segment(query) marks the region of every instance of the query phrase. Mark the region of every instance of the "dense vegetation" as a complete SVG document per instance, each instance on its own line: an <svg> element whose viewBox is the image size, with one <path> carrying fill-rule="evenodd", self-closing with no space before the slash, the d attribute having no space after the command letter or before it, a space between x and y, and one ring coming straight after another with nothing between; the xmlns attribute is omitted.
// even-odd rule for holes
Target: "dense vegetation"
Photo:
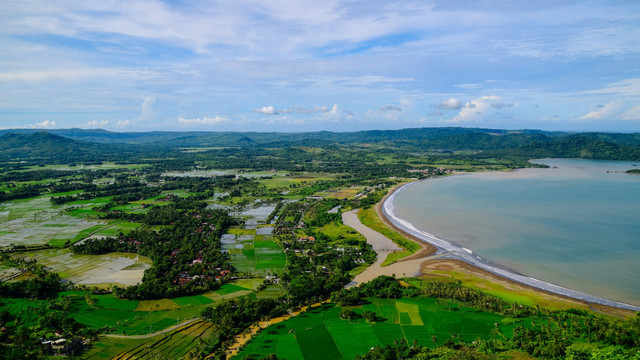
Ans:
<svg viewBox="0 0 640 360"><path fill-rule="evenodd" d="M206 154L215 168L244 168L259 170L277 169L319 171L321 167L326 171L343 171L347 169L340 162L333 164L336 159L348 162L353 173L362 174L364 169L360 169L372 154L402 155L408 163L419 158L429 157L430 163L436 163L441 156L492 165L497 157L514 166L525 166L528 159L543 157L559 157L619 160L640 160L640 141L637 134L586 133L582 134L459 128L422 128L384 131L364 131L349 133L318 132L314 133L216 133L206 132L188 133L166 132L144 133L112 133L104 131L71 129L67 130L53 130L49 133L30 130L0 130L0 160L27 160L38 163L44 161L55 161L59 163L80 162L90 162L125 159L129 162L138 159L159 157L178 157L187 162L201 159ZM220 148L191 154L177 152L178 148L215 146ZM365 167L367 172L374 172L378 174L399 172L403 169L383 166L379 168ZM307 147L323 148L322 152L306 152Z"/></svg>
<svg viewBox="0 0 640 360"><path fill-rule="evenodd" d="M13 266L22 272L25 279L13 282L0 282L0 296L5 297L35 299L45 299L55 297L62 288L58 274L47 271L44 267L33 260L14 259L5 254L2 254L2 262L4 265Z"/></svg>
<svg viewBox="0 0 640 360"><path fill-rule="evenodd" d="M165 297L173 297L216 288L225 279L221 275L226 270L230 270L227 256L221 252L219 238L221 232L234 221L222 210L197 210L185 211L173 205L152 208L148 214L141 216L144 223L156 225L172 225L158 231L148 230L136 230L126 235L89 240L82 244L73 246L73 251L80 254L103 254L113 252L132 252L147 256L154 260L154 266L146 271L141 284L124 288L117 287L113 290L117 296L132 299L157 299Z"/></svg>

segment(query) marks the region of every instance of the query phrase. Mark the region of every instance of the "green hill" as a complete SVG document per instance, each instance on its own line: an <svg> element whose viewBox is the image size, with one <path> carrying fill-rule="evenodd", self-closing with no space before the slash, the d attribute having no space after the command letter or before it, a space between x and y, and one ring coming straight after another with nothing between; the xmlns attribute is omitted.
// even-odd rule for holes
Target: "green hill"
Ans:
<svg viewBox="0 0 640 360"><path fill-rule="evenodd" d="M446 128L424 128L393 130L378 130L336 133L327 131L303 133L214 132L141 132L121 133L102 130L58 129L45 132L30 129L0 130L0 159L14 159L36 158L60 160L65 159L106 160L122 155L134 156L144 154L148 156L159 155L166 157L168 151L194 147L227 147L251 149L272 149L302 147L335 147L372 146L392 152L418 152L433 151L443 153L452 153L463 151L475 153L475 159L502 157L525 159L547 157L561 157L618 160L640 160L640 134L598 133L568 133L533 130L510 130L450 127Z"/></svg>

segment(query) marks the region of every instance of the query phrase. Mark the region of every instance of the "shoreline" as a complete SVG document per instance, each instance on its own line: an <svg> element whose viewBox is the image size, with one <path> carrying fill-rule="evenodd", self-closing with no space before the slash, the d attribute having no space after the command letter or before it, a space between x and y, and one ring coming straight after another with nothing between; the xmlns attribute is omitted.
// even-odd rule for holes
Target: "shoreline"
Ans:
<svg viewBox="0 0 640 360"><path fill-rule="evenodd" d="M469 250L428 233L417 229L410 223L395 216L393 202L397 193L403 189L422 180L421 180L395 186L376 206L377 213L383 222L406 237L421 245L422 249L411 255L398 261L399 262L420 258L424 260L420 270L424 268L424 263L434 259L428 259L432 255L438 255L437 260L459 261L469 266L471 272L487 272L504 280L535 289L535 290L583 302L588 305L595 304L633 311L640 311L640 306L625 303L607 299L562 287L554 284L513 272L476 255Z"/></svg>
<svg viewBox="0 0 640 360"><path fill-rule="evenodd" d="M398 190L406 185L413 183L414 182L399 184L395 186L384 196L382 200L375 205L375 209L378 216L383 222L386 225L412 241L420 245L421 249L410 255L397 261L399 262L431 256L436 254L438 250L435 246L416 237L393 224L387 217L383 210L383 206L389 198L391 196Z"/></svg>

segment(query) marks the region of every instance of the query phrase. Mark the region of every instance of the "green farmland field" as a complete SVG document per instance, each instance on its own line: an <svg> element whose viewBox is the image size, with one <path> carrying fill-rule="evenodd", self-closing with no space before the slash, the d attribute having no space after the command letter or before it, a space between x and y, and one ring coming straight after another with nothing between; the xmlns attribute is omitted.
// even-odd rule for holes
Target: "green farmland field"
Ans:
<svg viewBox="0 0 640 360"><path fill-rule="evenodd" d="M147 338L131 338L127 339L111 337L103 337L97 342L93 344L92 348L81 356L84 359L112 359L116 357L119 359L154 359L161 355L165 358L182 358L186 355L198 345L198 338L202 336L207 336L213 324L199 320L167 333Z"/></svg>
<svg viewBox="0 0 640 360"><path fill-rule="evenodd" d="M262 236L262 240L254 240L253 243L246 241L242 242L244 247L240 250L234 250L229 253L232 259L232 265L240 272L245 272L254 274L277 273L284 269L286 262L286 256L278 244L271 240L267 240L268 236Z"/></svg>
<svg viewBox="0 0 640 360"><path fill-rule="evenodd" d="M232 284L224 284L220 289L202 295L198 295L148 301L126 300L116 298L113 294L91 295L87 298L85 291L68 291L59 293L61 297L69 297L71 301L71 310L76 321L91 328L99 329L107 326L111 328L115 334L130 335L143 335L163 330L187 320L198 317L201 309L215 302L235 297L250 295L253 291L245 287ZM3 299L3 308L13 315L20 318L22 323L29 324L36 324L39 320L36 313L30 310L30 307L44 306L48 300L38 300L16 299ZM161 304L159 307L149 306L149 302ZM171 303L168 307L164 302ZM248 280L243 282L249 284Z"/></svg>
<svg viewBox="0 0 640 360"><path fill-rule="evenodd" d="M361 317L354 320L342 320L339 316L341 308L332 304L326 305L265 329L250 342L234 359L241 359L248 355L259 357L274 353L280 358L312 360L353 359L357 355L366 353L374 346L393 344L394 340L405 339L410 345L415 341L422 346L434 347L451 339L451 334L463 334L462 339L469 342L479 339L489 339L495 335L495 328L505 336L509 337L515 324L500 325L505 318L502 316L459 306L453 303L432 298L419 297L394 300L384 299L369 299L369 303L361 306L349 307L359 314L366 310L375 312L378 318L375 323L370 323ZM531 319L520 319L517 323L527 327Z"/></svg>

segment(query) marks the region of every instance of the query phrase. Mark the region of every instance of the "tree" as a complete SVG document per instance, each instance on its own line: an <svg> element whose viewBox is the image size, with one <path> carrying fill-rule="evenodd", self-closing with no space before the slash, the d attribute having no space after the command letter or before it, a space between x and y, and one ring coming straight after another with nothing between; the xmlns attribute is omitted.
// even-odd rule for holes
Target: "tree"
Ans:
<svg viewBox="0 0 640 360"><path fill-rule="evenodd" d="M67 355L70 356L75 356L81 353L84 347L82 338L76 337L67 342L67 344L62 348L62 353Z"/></svg>
<svg viewBox="0 0 640 360"><path fill-rule="evenodd" d="M363 317L369 322L375 322L377 318L377 316L375 312L367 310L366 309L363 313Z"/></svg>
<svg viewBox="0 0 640 360"><path fill-rule="evenodd" d="M349 320L355 319L357 317L357 313L351 309L342 309L340 314L340 318L342 319Z"/></svg>

